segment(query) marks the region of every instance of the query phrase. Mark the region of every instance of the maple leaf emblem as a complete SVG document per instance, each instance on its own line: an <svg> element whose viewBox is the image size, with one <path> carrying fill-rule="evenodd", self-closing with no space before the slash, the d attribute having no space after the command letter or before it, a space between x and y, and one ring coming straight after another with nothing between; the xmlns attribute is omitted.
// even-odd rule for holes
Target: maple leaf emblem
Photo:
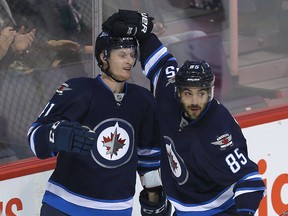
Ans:
<svg viewBox="0 0 288 216"><path fill-rule="evenodd" d="M126 140L120 138L120 134L117 134L117 129L116 127L114 133L111 133L110 137L103 137L103 141L102 141L104 148L105 146L107 151L106 153L107 155L110 154L110 158L112 158L114 154L115 155L117 156L118 154L118 150L123 148L124 145Z"/></svg>
<svg viewBox="0 0 288 216"><path fill-rule="evenodd" d="M226 138L224 138L221 140L222 144L226 144L230 142L230 139Z"/></svg>

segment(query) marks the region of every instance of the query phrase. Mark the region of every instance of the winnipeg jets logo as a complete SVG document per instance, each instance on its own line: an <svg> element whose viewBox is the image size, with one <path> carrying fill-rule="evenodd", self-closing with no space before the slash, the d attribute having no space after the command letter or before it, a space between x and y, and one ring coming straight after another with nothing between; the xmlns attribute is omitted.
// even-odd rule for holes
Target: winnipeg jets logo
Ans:
<svg viewBox="0 0 288 216"><path fill-rule="evenodd" d="M121 139L120 136L120 134L117 134L117 128L116 126L114 133L110 133L112 134L108 137L103 137L103 146L105 146L107 150L106 154L109 155L110 155L110 159L112 159L113 155L118 155L118 150L123 148L125 144L125 139Z"/></svg>
<svg viewBox="0 0 288 216"><path fill-rule="evenodd" d="M177 154L174 143L172 139L166 136L164 136L166 151L170 167L173 174L173 176L178 183L180 185L181 185L185 184L188 178L188 172L185 164L182 158Z"/></svg>
<svg viewBox="0 0 288 216"><path fill-rule="evenodd" d="M64 83L58 87L56 91L56 93L60 94L58 95L63 95L63 92L66 91L72 90L73 89L68 87L70 86L66 83Z"/></svg>
<svg viewBox="0 0 288 216"><path fill-rule="evenodd" d="M169 162L171 169L175 176L179 176L179 173L181 173L181 170L177 168L179 168L179 163L173 151L172 150L172 146L166 144L167 155L168 157Z"/></svg>
<svg viewBox="0 0 288 216"><path fill-rule="evenodd" d="M114 119L108 119L100 123L95 127L94 131L98 136L97 141L97 145L94 146L91 152L92 157L96 163L106 168L115 168L123 165L129 161L133 153L134 147L134 131L132 125L128 122L122 119L112 118Z"/></svg>
<svg viewBox="0 0 288 216"><path fill-rule="evenodd" d="M220 146L220 150L221 149L225 150L227 148L225 147L231 146L233 145L232 136L232 135L226 133L226 134L223 135L218 137L217 140L217 141L211 143L211 144Z"/></svg>

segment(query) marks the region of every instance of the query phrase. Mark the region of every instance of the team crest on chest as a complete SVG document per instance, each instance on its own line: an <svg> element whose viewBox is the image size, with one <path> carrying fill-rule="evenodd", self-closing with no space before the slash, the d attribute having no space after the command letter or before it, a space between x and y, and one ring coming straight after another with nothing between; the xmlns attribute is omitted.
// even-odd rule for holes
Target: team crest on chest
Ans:
<svg viewBox="0 0 288 216"><path fill-rule="evenodd" d="M178 154L176 151L174 143L172 139L166 136L164 136L166 150L169 163L173 176L178 183L180 185L185 184L188 178L188 172L186 168L185 164L183 160Z"/></svg>
<svg viewBox="0 0 288 216"><path fill-rule="evenodd" d="M233 146L232 135L227 133L225 134L216 138L218 139L210 144L217 145L219 146L221 150L225 150L228 146Z"/></svg>
<svg viewBox="0 0 288 216"><path fill-rule="evenodd" d="M114 119L108 119L102 122L94 128L95 134L99 134L97 140L97 145L94 146L91 152L93 158L95 162L103 167L108 168L115 168L123 165L129 161L133 153L134 145L134 131L132 125L128 122L122 119L112 118Z"/></svg>

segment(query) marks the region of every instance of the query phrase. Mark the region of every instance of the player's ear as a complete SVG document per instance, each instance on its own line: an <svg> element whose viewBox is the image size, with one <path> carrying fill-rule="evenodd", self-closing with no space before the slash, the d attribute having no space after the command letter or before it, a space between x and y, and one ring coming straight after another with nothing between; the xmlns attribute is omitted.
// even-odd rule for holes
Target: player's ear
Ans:
<svg viewBox="0 0 288 216"><path fill-rule="evenodd" d="M176 93L179 98L181 98L181 89L180 88L176 88Z"/></svg>
<svg viewBox="0 0 288 216"><path fill-rule="evenodd" d="M100 58L103 63L107 64L107 55L103 54L105 53L103 52L100 53Z"/></svg>

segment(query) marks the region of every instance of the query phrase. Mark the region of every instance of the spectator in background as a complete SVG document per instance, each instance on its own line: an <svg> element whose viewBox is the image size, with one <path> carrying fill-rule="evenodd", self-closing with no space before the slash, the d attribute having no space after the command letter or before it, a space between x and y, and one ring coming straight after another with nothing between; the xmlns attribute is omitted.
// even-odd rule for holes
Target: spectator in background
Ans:
<svg viewBox="0 0 288 216"><path fill-rule="evenodd" d="M8 116L8 115L17 116L11 111L13 106L11 102L13 99L10 95L14 93L17 86L9 88L6 84L11 82L10 77L16 75L12 72L19 72L12 67L22 58L31 47L34 42L35 36L35 29L31 29L30 31L26 31L26 26L22 25L16 25L18 24L12 13L8 4L5 0L0 0L0 104L1 102L0 114L0 163L9 162L14 161L20 158L17 153L18 151L25 155L25 151L17 146L13 145L9 132L9 123L13 122L13 134L18 137L20 137L18 131L14 129L15 127L19 130L19 125L15 126L21 121L21 118L17 118L17 120L13 121ZM21 103L17 100L17 106ZM18 76L15 80L19 81ZM21 84L21 90L24 88ZM20 112L22 117L23 113Z"/></svg>
<svg viewBox="0 0 288 216"><path fill-rule="evenodd" d="M30 48L35 38L35 34L36 30L34 29L28 32L25 32L25 27L21 26L17 31L17 25L13 17L9 6L5 0L1 0L0 3L0 59L0 63L2 70L4 66L8 67L13 61L15 56L20 54Z"/></svg>
<svg viewBox="0 0 288 216"><path fill-rule="evenodd" d="M7 54L8 50L12 44L14 40L15 34L16 36L16 31L11 27L7 27L3 29L2 30L0 33L0 61Z"/></svg>
<svg viewBox="0 0 288 216"><path fill-rule="evenodd" d="M83 59L83 54L92 54L90 49L90 53L85 49L84 49L87 44L91 47L92 41L92 33L91 26L89 26L83 22L83 16L88 14L83 15L80 6L79 2L76 0L47 0L43 1L40 1L38 6L42 17L49 33L49 36L47 42L48 47L53 51L56 52L55 60L52 62L52 66L54 66L77 63L81 63ZM65 42L66 45L62 46L62 42ZM92 18L93 17L89 17L91 22ZM70 41L69 45L66 44Z"/></svg>
<svg viewBox="0 0 288 216"><path fill-rule="evenodd" d="M27 33L24 33L26 27L22 26L21 26L19 30L16 32L13 27L5 27L0 33L0 52L1 50L0 57L0 61L6 56L9 50L10 50L11 55L8 55L9 57L7 57L8 63L12 62L11 61L10 57L16 55L16 54L20 54L31 47L33 42L35 38L35 29Z"/></svg>
<svg viewBox="0 0 288 216"><path fill-rule="evenodd" d="M207 10L216 11L217 11L223 8L221 0L191 0L190 3L190 7L194 8Z"/></svg>

